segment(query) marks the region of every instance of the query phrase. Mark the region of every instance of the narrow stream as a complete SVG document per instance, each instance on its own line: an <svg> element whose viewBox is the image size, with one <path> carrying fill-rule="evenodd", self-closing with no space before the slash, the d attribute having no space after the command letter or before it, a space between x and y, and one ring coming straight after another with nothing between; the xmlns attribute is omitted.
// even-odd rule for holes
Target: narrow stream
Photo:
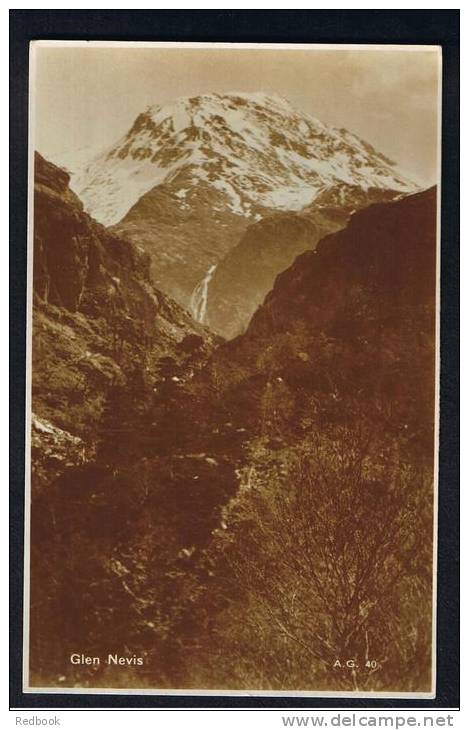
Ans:
<svg viewBox="0 0 469 730"><path fill-rule="evenodd" d="M197 322L204 323L206 315L208 296L208 287L211 280L216 269L217 265L213 264L209 268L204 278L197 285L194 290L191 297L190 308L192 315Z"/></svg>

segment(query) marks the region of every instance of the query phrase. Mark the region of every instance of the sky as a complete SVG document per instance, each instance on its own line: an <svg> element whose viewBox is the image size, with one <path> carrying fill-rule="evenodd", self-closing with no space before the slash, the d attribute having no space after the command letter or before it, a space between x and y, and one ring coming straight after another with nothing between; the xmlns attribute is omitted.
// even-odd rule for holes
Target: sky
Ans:
<svg viewBox="0 0 469 730"><path fill-rule="evenodd" d="M439 53L435 47L383 47L376 49L308 47L254 48L126 46L99 46L83 43L79 45L35 45L31 75L33 123L33 144L45 157L57 162L61 155L87 148L98 151L109 146L127 132L137 115L150 105L167 103L181 96L192 96L208 92L224 93L235 91L276 93L288 99L293 106L325 122L353 132L398 163L401 169L422 185L435 184L438 175Z"/></svg>

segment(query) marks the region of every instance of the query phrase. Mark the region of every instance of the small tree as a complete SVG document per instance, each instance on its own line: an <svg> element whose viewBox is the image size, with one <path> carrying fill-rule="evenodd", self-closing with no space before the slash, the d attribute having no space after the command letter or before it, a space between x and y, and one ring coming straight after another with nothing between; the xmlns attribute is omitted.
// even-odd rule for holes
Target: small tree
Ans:
<svg viewBox="0 0 469 730"><path fill-rule="evenodd" d="M397 443L380 443L379 452L368 434L343 428L335 440L317 436L299 449L287 450L264 474L250 475L250 489L231 511L231 530L223 537L225 569L228 565L234 592L220 615L215 634L221 643L228 643L236 658L229 657L239 675L240 686L308 688L373 689L428 689L431 639L431 572L424 567L431 564L432 525L430 481L400 460ZM233 601L235 587L241 592L242 602Z"/></svg>

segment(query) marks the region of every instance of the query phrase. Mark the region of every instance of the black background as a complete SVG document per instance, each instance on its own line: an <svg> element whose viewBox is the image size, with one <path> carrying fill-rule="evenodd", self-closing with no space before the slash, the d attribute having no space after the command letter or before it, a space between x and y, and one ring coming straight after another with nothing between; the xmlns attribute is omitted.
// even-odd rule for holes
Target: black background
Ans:
<svg viewBox="0 0 469 730"><path fill-rule="evenodd" d="M10 10L10 350L10 457L11 471L10 586L11 633L10 654L10 703L13 708L179 708L356 708L456 708L459 704L459 464L459 130L459 11L451 10L189 10ZM36 39L246 42L422 44L441 45L443 50L443 95L441 257L441 372L438 555L437 666L437 695L435 700L372 699L281 697L131 695L35 694L22 692L24 467L25 361L28 144L28 63L29 41Z"/></svg>

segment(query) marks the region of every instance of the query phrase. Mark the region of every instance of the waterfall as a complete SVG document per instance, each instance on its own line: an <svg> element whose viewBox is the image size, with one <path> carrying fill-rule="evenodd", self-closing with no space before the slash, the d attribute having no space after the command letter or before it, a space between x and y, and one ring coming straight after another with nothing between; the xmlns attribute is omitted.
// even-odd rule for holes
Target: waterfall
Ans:
<svg viewBox="0 0 469 730"><path fill-rule="evenodd" d="M205 276L194 289L191 297L190 308L192 315L197 322L204 323L206 315L208 295L208 287L217 266L216 264L212 264L209 268Z"/></svg>

